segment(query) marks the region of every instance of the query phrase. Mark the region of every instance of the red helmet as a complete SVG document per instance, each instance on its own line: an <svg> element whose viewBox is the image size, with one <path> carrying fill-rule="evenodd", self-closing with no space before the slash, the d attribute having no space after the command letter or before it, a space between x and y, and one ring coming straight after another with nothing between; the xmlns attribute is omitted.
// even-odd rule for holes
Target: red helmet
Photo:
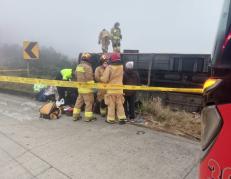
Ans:
<svg viewBox="0 0 231 179"><path fill-rule="evenodd" d="M121 56L120 53L112 53L111 56L111 62L116 62L121 60Z"/></svg>

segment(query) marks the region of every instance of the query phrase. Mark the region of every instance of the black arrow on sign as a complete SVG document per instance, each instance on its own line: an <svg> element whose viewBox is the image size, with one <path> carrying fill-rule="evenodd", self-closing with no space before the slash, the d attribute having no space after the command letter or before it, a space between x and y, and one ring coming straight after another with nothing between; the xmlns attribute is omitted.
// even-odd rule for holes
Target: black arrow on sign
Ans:
<svg viewBox="0 0 231 179"><path fill-rule="evenodd" d="M26 47L25 51L30 57L31 58L37 58L37 57L32 51L32 50L37 43L38 42L30 42L28 46Z"/></svg>

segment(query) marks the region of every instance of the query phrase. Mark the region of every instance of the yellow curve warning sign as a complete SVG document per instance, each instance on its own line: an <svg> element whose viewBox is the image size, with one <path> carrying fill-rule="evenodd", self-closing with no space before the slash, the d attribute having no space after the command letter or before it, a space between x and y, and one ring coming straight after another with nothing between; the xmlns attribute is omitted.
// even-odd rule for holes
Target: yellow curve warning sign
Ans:
<svg viewBox="0 0 231 179"><path fill-rule="evenodd" d="M38 43L39 42L35 42L25 41L23 43L23 56L24 60L39 59L40 57L40 51Z"/></svg>
<svg viewBox="0 0 231 179"><path fill-rule="evenodd" d="M52 80L44 79L28 78L9 76L0 76L0 82L9 82L13 83L30 84L44 84L50 86L66 87L75 88L85 88L104 89L123 89L128 90L147 91L157 91L166 92L170 92L189 93L200 94L204 93L202 88L178 88L158 87L143 86L123 85L112 84L94 83L78 82L68 81L64 81Z"/></svg>

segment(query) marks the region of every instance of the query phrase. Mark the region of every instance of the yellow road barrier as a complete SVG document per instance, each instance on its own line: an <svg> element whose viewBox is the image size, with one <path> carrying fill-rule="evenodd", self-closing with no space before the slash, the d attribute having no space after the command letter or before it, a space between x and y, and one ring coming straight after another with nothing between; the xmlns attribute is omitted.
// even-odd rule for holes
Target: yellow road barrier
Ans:
<svg viewBox="0 0 231 179"><path fill-rule="evenodd" d="M86 88L105 89L120 89L146 91L154 91L169 92L173 92L188 93L201 94L203 93L203 89L201 88L178 88L158 87L143 86L123 85L110 84L96 83L83 83L70 81L66 81L50 80L46 79L28 78L19 77L9 76L0 76L0 82L9 82L13 83L30 84L37 84L35 83L43 84L51 86L65 87L76 88Z"/></svg>

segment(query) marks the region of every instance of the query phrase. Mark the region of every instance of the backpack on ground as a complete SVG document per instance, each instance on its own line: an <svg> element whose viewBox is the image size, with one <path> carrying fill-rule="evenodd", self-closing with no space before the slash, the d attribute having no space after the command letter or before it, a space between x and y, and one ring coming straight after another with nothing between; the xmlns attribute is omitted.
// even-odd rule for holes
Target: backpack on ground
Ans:
<svg viewBox="0 0 231 179"><path fill-rule="evenodd" d="M59 118L61 115L61 110L57 107L55 102L51 102L44 104L39 110L40 114L40 118L51 119L59 119Z"/></svg>

